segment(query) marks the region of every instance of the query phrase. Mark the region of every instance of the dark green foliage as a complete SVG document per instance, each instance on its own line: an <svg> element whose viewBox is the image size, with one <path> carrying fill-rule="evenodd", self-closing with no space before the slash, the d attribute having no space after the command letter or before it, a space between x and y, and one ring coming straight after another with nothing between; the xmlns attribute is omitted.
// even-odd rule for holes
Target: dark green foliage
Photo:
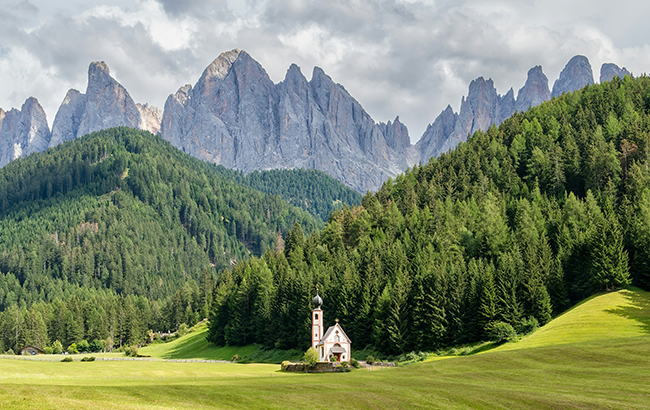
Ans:
<svg viewBox="0 0 650 410"><path fill-rule="evenodd" d="M492 341L497 343L501 343L516 340L517 334L514 329L509 323L499 322L495 322L489 325L488 339Z"/></svg>
<svg viewBox="0 0 650 410"><path fill-rule="evenodd" d="M61 362L73 362L74 360L70 357L66 357L62 359Z"/></svg>
<svg viewBox="0 0 650 410"><path fill-rule="evenodd" d="M57 339L65 346L93 339L97 350L142 343L148 330L163 331L176 330L181 324L192 325L209 316L217 274L236 263L274 247L277 234L299 225L308 235L323 224L304 211L289 205L278 196L264 194L238 182L240 174L193 158L175 149L167 142L148 133L125 128L116 128L95 133L13 162L0 170L0 342L6 348L19 349L27 343L43 347ZM301 179L287 176L295 185Z"/></svg>
<svg viewBox="0 0 650 410"><path fill-rule="evenodd" d="M496 322L506 330L519 329L526 333L592 293L627 284L629 279L642 286L650 286L650 84L650 77L628 78L597 85L554 99L473 136L454 150L386 182L378 192L364 196L361 206L333 212L321 233L304 233L304 225L287 234L284 250L251 259L220 277L210 322L210 340L218 344L259 343L274 347L306 349L309 345L309 303L319 283L326 325L332 325L337 317L358 350L372 349L381 355L396 355L409 351L427 351L487 339ZM266 285L263 295L249 291L257 274ZM258 313L251 308L257 305L271 307Z"/></svg>
<svg viewBox="0 0 650 410"><path fill-rule="evenodd" d="M317 218L326 221L330 213L334 210L340 209L344 206L358 206L361 202L362 196L357 192L345 186L339 181L320 171L316 170L298 169L294 170L281 170L255 171L236 180L256 190L269 194L278 195L290 204L304 209Z"/></svg>
<svg viewBox="0 0 650 410"><path fill-rule="evenodd" d="M518 334L522 335L526 335L534 332L539 328L539 324L537 320L533 317L530 317L530 318L522 320L521 324L518 326L516 330Z"/></svg>

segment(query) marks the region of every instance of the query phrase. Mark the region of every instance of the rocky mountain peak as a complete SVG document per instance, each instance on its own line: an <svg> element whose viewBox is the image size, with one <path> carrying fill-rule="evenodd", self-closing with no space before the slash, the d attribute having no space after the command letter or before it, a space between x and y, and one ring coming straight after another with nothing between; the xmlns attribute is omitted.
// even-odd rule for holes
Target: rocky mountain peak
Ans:
<svg viewBox="0 0 650 410"><path fill-rule="evenodd" d="M631 76L631 74L625 67L621 68L617 65L612 63L605 63L601 66L600 77L600 83L607 82L605 81L610 81L616 76L622 79L626 76Z"/></svg>
<svg viewBox="0 0 650 410"><path fill-rule="evenodd" d="M594 84L592 68L586 56L579 55L572 57L561 72L559 77L554 84L552 93L552 97L557 97L565 93L571 92L580 89L589 84L589 85Z"/></svg>
<svg viewBox="0 0 650 410"><path fill-rule="evenodd" d="M30 97L25 101L20 110L13 109L8 112L4 112L0 113L0 166L4 166L10 161L33 152L38 152L47 149L50 141L50 132L46 117L46 113L36 98Z"/></svg>
<svg viewBox="0 0 650 410"><path fill-rule="evenodd" d="M527 80L525 84L518 92L515 108L518 112L523 112L530 108L550 99L551 95L548 85L548 79L543 72L542 67L538 65L532 68L528 71Z"/></svg>
<svg viewBox="0 0 650 410"><path fill-rule="evenodd" d="M110 70L107 64L103 61L94 61L90 63L88 71L89 75L105 74L110 75Z"/></svg>
<svg viewBox="0 0 650 410"><path fill-rule="evenodd" d="M227 75L230 71L231 67L240 56L243 53L248 54L238 49L233 49L233 50L220 54L204 71L202 77L215 77L223 80Z"/></svg>

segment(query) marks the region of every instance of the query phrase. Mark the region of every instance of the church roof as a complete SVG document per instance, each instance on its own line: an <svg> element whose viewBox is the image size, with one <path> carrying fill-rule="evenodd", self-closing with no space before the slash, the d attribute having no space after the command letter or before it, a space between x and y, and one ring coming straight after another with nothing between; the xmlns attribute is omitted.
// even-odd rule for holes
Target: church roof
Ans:
<svg viewBox="0 0 650 410"><path fill-rule="evenodd" d="M322 338L317 344L317 346L323 345L325 340L326 340L335 329L338 328L347 342L347 343L351 344L351 341L342 328L337 322L335 325L329 327L328 329Z"/></svg>

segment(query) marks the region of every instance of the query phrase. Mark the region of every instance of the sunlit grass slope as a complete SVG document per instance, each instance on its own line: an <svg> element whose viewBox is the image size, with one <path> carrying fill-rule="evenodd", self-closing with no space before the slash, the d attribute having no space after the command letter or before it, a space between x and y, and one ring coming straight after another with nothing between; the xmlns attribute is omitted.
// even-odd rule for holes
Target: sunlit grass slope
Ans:
<svg viewBox="0 0 650 410"><path fill-rule="evenodd" d="M582 302L553 320L531 335L515 343L509 343L501 346L495 350L508 350L565 344L636 337L646 335L650 332L650 293L637 288L632 287L619 291L596 295Z"/></svg>
<svg viewBox="0 0 650 410"><path fill-rule="evenodd" d="M0 360L0 408L79 409L288 409L328 409L332 408L379 409L647 409L650 398L648 383L650 378L650 309L648 292L632 289L599 295L580 304L521 342L509 344L485 353L377 371L358 370L351 373L323 374L279 373L277 365L247 364L147 362L138 361L70 363ZM203 345L201 329L172 343L148 348L159 349L159 355L184 354L214 358L220 355ZM224 350L220 357L226 357L232 353Z"/></svg>
<svg viewBox="0 0 650 410"><path fill-rule="evenodd" d="M193 331L173 341L167 343L151 345L140 349L139 353L145 355L149 355L156 358L171 359L193 359L216 360L230 360L236 354L243 357L251 354L257 350L257 346L252 345L241 347L219 347L206 341L207 327L205 323L199 325L192 329Z"/></svg>

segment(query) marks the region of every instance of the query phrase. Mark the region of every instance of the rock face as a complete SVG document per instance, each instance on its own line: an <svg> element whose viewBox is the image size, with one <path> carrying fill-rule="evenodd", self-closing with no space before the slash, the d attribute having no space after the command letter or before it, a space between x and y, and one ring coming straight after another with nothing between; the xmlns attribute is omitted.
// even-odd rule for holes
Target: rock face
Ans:
<svg viewBox="0 0 650 410"><path fill-rule="evenodd" d="M517 111L522 112L551 99L551 95L560 95L564 92L571 92L581 88L587 84L593 84L593 76L589 62L584 56L575 56L566 65L553 87L553 94L549 91L548 80L540 65L529 69L526 84L518 91L516 101L512 87L503 97L498 95L491 79L487 81L480 77L470 83L468 96L462 98L461 103L460 114L455 114L451 107L447 107L427 129L416 145L422 163L428 162L431 157L435 157L456 147L459 142L464 141L477 130L485 130L492 124L498 125Z"/></svg>
<svg viewBox="0 0 650 410"><path fill-rule="evenodd" d="M434 123L429 125L421 138L416 145L416 147L423 161L421 162L426 163L431 157L438 156L442 151L442 147L454 130L459 115L455 113L449 104L446 109L435 119Z"/></svg>
<svg viewBox="0 0 650 410"><path fill-rule="evenodd" d="M600 83L610 81L616 76L622 79L626 76L631 76L631 74L625 67L619 68L616 64L610 63L605 63L601 66L600 75Z"/></svg>
<svg viewBox="0 0 650 410"><path fill-rule="evenodd" d="M194 87L187 85L168 97L162 120L161 135L175 146L196 157L245 172L275 168L315 168L325 172L358 191L375 190L389 177L395 176L416 160L418 155L411 146L406 127L397 118L392 122L377 124L360 105L343 87L337 84L318 67L314 69L311 80L307 80L296 65L291 64L282 83L274 84L260 64L244 51L233 50L221 55L208 66Z"/></svg>
<svg viewBox="0 0 650 410"><path fill-rule="evenodd" d="M542 66L535 66L528 71L527 80L524 86L518 92L516 104L516 111L523 112L530 108L538 105L545 101L550 100L551 96L548 84L548 79L542 70Z"/></svg>
<svg viewBox="0 0 650 410"><path fill-rule="evenodd" d="M85 94L73 89L68 91L57 113L50 134L44 110L35 98L29 98L20 110L0 111L0 166L29 153L40 151L91 132L117 126L137 128L161 135L175 146L196 157L245 172L277 168L311 168L321 170L360 192L378 189L384 181L418 162L424 163L455 147L473 133L501 123L516 111L524 111L564 92L570 92L594 82L589 61L583 56L575 56L566 64L550 94L547 79L540 66L531 68L524 86L515 94L512 88L503 96L498 94L492 80L480 77L470 83L467 97L462 98L459 114L449 105L428 127L416 145L411 145L407 128L398 117L386 123L376 123L357 101L341 85L335 83L321 68L315 67L311 79L307 80L297 65L291 64L282 83L274 84L260 64L244 51L232 50L221 55L207 67L195 85L185 85L167 99L164 111L146 104L136 104L124 87L111 77L108 66L103 62L91 62L88 72L88 84ZM628 71L613 64L603 64L599 81L609 81L615 76L624 77Z"/></svg>
<svg viewBox="0 0 650 410"><path fill-rule="evenodd" d="M92 132L119 126L124 126L146 130L158 134L160 126L161 111L154 107L136 104L124 87L111 77L109 68L105 62L91 62L88 71L88 83L85 95L74 89L69 90L58 111L53 124L50 146L85 135Z"/></svg>
<svg viewBox="0 0 650 410"><path fill-rule="evenodd" d="M36 98L30 96L22 106L20 110L15 109L5 112L0 108L0 166L4 166L11 161L22 156L47 149L50 141L50 132L45 112Z"/></svg>
<svg viewBox="0 0 650 410"><path fill-rule="evenodd" d="M572 92L594 83L592 70L589 61L585 56L577 55L572 58L561 72L559 77L553 85L552 97L557 97L565 93Z"/></svg>
<svg viewBox="0 0 650 410"><path fill-rule="evenodd" d="M143 104L137 103L136 106L139 112L140 117L140 121L138 127L140 129L148 131L154 134L160 134L160 131L163 113L161 109L147 104Z"/></svg>

